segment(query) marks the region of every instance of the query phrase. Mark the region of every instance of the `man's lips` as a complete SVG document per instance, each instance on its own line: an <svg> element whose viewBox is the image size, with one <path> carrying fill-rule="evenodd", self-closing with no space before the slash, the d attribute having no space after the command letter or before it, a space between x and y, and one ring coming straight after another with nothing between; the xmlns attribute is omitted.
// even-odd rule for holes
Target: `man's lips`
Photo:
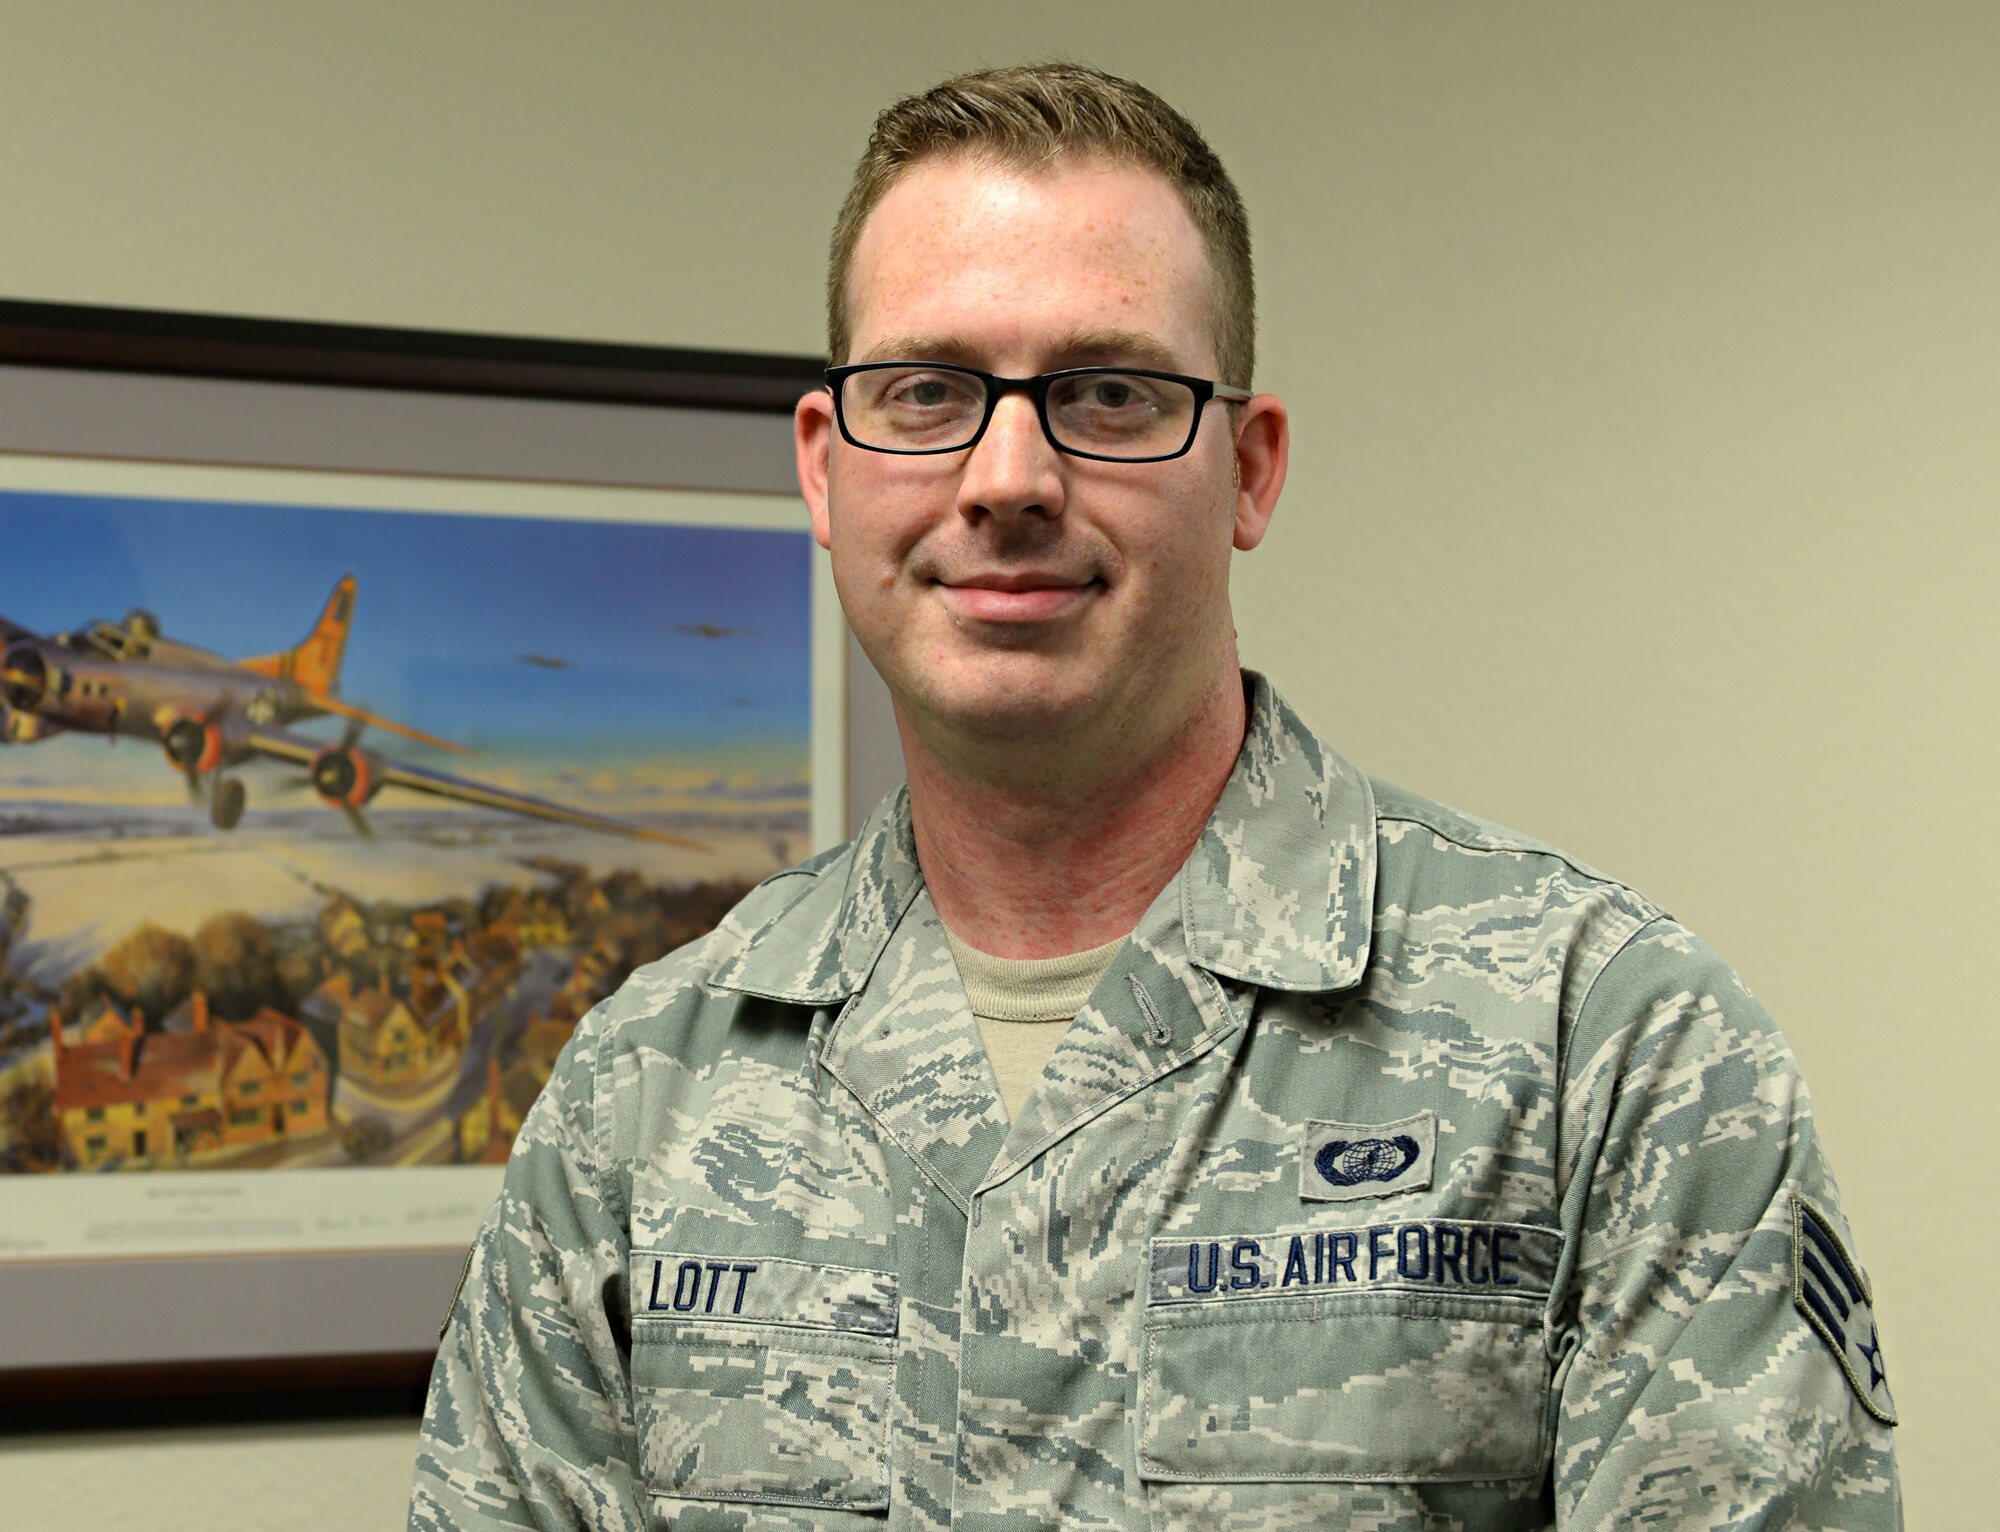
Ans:
<svg viewBox="0 0 2000 1532"><path fill-rule="evenodd" d="M937 579L947 607L958 616L975 621L1005 623L1045 621L1065 614L1083 602L1099 583L1046 572L996 572Z"/></svg>

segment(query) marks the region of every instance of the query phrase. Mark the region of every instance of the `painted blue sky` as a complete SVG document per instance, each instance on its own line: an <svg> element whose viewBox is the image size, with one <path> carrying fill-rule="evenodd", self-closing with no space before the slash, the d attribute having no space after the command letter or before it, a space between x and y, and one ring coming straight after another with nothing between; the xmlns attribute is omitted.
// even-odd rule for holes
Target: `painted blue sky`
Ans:
<svg viewBox="0 0 2000 1532"><path fill-rule="evenodd" d="M0 492L0 611L21 625L49 633L146 607L169 635L234 658L290 647L304 636L340 575L353 572L359 584L339 690L347 700L486 751L573 760L796 753L803 768L810 718L810 539L806 532L626 524ZM736 631L710 639L678 629L702 623ZM528 664L523 654L568 661L562 670Z"/></svg>

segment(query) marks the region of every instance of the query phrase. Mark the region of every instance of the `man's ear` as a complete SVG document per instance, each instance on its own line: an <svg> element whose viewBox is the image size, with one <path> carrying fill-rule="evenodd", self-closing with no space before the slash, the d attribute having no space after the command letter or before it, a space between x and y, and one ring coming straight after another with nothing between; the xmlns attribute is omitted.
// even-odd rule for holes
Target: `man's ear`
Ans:
<svg viewBox="0 0 2000 1532"><path fill-rule="evenodd" d="M828 502L828 480L829 458L834 430L832 395L824 389L816 389L801 398L795 408L794 421L795 453L800 490L809 510L813 535L822 548L830 548L831 535Z"/></svg>
<svg viewBox="0 0 2000 1532"><path fill-rule="evenodd" d="M1233 525L1233 546L1240 551L1251 551L1261 543L1279 499L1287 473L1289 450L1289 424L1287 408L1275 395L1258 394L1240 407L1235 439L1237 481Z"/></svg>

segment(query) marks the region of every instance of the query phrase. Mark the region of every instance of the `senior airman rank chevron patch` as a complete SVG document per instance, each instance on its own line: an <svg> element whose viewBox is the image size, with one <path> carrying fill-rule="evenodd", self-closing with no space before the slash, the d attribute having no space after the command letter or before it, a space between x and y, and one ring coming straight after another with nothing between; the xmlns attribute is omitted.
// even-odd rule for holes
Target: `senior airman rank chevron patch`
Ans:
<svg viewBox="0 0 2000 1532"><path fill-rule="evenodd" d="M1796 1306L1833 1353L1865 1409L1883 1423L1893 1426L1899 1421L1887 1384L1882 1352L1872 1312L1872 1291L1864 1273L1852 1258L1826 1218L1803 1197L1793 1193L1793 1291Z"/></svg>

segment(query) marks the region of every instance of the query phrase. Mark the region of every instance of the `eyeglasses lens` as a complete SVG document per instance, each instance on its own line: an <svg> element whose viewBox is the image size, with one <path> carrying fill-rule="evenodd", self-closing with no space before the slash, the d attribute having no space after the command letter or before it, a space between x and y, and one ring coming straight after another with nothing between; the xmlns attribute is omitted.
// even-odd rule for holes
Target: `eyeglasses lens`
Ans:
<svg viewBox="0 0 2000 1532"><path fill-rule="evenodd" d="M1150 457L1179 450L1187 439L1195 406L1194 394L1182 383L1130 374L1088 374L1059 380L1049 391L1048 412L1050 428L1060 444L1109 457Z"/></svg>
<svg viewBox="0 0 2000 1532"><path fill-rule="evenodd" d="M1047 424L1057 446L1104 457L1141 459L1175 454L1184 447L1191 433L1196 410L1195 394L1185 384L1131 373L1089 373L1057 379L1048 389ZM857 372L844 378L841 408L848 432L864 446L895 452L940 452L961 449L973 441L987 417L987 384L979 377L942 368L898 367Z"/></svg>

